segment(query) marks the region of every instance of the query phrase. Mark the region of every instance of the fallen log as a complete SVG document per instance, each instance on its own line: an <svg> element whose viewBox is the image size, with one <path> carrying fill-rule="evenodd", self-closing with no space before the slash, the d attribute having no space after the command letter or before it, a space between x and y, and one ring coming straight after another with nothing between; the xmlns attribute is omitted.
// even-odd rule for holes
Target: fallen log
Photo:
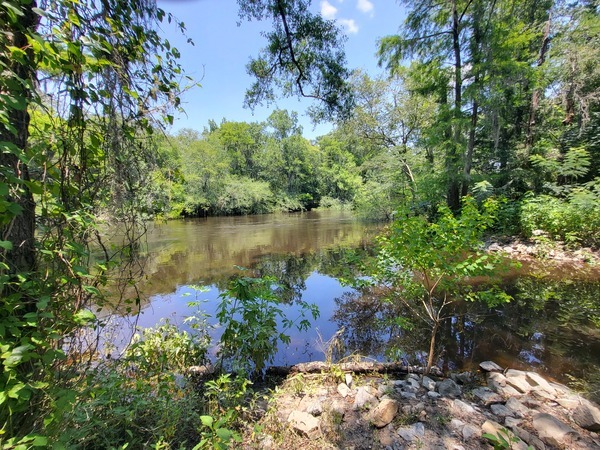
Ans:
<svg viewBox="0 0 600 450"><path fill-rule="evenodd" d="M334 364L318 361L302 363L291 366L272 366L267 369L267 376L271 375L276 376L286 376L290 374L303 373L317 373L329 371L334 367L344 372L361 373L395 373L410 374L408 373L422 374L426 374L426 368L419 366L412 366L400 363L360 362L349 362ZM436 367L432 367L429 373L434 376L443 377L442 371Z"/></svg>

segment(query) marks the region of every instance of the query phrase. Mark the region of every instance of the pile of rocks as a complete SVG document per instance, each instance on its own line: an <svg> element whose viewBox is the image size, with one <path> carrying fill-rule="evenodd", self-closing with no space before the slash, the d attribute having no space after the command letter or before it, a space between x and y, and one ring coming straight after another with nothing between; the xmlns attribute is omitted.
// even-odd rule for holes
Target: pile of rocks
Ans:
<svg viewBox="0 0 600 450"><path fill-rule="evenodd" d="M297 386L299 379L295 379L295 393L279 397L275 405L277 419L307 441L306 448L388 449L393 450L416 448L465 450L491 448L489 434L495 439L503 438L510 441L513 449L587 449L600 448L600 408L562 385L548 381L536 373L502 368L491 361L480 364L480 372L455 374L448 378L438 378L411 374L393 379L377 376L364 376L359 379L347 373L343 384L328 384L322 379L310 390ZM268 448L273 441L271 436L263 436L262 448Z"/></svg>

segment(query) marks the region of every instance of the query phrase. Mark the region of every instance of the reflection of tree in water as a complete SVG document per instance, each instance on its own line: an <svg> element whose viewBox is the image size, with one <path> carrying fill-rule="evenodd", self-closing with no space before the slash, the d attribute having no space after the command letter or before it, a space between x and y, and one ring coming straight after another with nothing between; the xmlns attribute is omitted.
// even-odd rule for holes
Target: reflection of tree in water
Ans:
<svg viewBox="0 0 600 450"><path fill-rule="evenodd" d="M506 367L529 369L533 368L563 382L569 382L571 377L585 379L589 390L600 392L600 305L600 284L596 281L560 281L530 277L520 277L504 288L515 298L512 302L501 307L489 309L478 303L456 302L453 318L445 322L439 331L436 364L446 370L474 369L481 361L491 359ZM332 320L345 329L343 337L347 351L384 359L395 348L392 359L405 359L411 363L420 363L428 346L430 329L420 321L413 321L410 329L397 327L395 318L411 317L409 311L383 300L385 292L371 288L344 295L335 300L337 307Z"/></svg>
<svg viewBox="0 0 600 450"><path fill-rule="evenodd" d="M278 293L278 298L284 303L289 304L300 300L303 292L306 288L305 281L318 263L319 253L298 256L294 255L271 255L261 258L260 262L254 267L260 277L269 276L274 277L278 282L279 286Z"/></svg>

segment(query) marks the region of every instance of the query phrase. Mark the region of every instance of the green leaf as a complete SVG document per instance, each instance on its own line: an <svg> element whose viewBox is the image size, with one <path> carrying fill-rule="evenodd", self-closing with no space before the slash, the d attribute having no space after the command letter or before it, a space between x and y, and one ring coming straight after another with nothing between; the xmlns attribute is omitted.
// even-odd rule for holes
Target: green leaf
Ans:
<svg viewBox="0 0 600 450"><path fill-rule="evenodd" d="M204 426L211 427L213 423L213 419L212 417L207 415L202 415L204 416L200 416L201 421Z"/></svg>
<svg viewBox="0 0 600 450"><path fill-rule="evenodd" d="M10 241L0 240L0 248L2 248L6 250L12 250L13 246L12 242Z"/></svg>

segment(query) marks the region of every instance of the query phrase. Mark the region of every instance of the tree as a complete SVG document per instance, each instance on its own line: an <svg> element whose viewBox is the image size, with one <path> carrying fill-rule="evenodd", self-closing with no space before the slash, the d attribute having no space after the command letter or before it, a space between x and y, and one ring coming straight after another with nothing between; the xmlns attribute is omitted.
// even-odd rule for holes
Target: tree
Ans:
<svg viewBox="0 0 600 450"><path fill-rule="evenodd" d="M97 226L101 208L110 209L113 217L125 224L125 235L134 239L138 214L134 214L152 157L148 134L164 120L172 122L171 108L179 106L180 86L176 80L181 74L177 51L157 33L158 22L175 20L149 0L86 2L57 1L38 4L31 0L7 0L0 5L0 64L3 75L0 80L0 207L3 213L0 222L0 288L3 298L0 313L3 372L0 376L0 420L3 433L17 437L7 442L9 446L18 443L18 437L43 429L42 417L45 411L27 411L31 405L66 405L70 394L53 379L52 366L65 357L64 350L77 344L71 332L81 326L92 323L95 318L86 308L92 299L101 303L100 287L106 280L111 261L118 256L104 247ZM97 240L103 254L93 266L87 246L92 239ZM37 437L30 435L20 443L30 446ZM79 348L81 356L88 348ZM56 409L54 419L62 412Z"/></svg>
<svg viewBox="0 0 600 450"><path fill-rule="evenodd" d="M491 277L497 272L500 258L480 249L482 233L492 225L494 210L497 206L494 201L488 202L481 213L472 198L465 196L460 216L456 217L446 205L439 206L437 220L430 222L424 217L401 212L396 218L388 234L382 237L376 258L377 264L373 274L374 281L389 289L388 301L404 303L413 317L403 318L397 322L403 324L416 319L424 322L430 327L431 333L427 364L427 373L434 363L436 337L441 324L453 314L449 309L453 302L464 300L480 300L492 306L511 300L509 296L493 286L477 290L469 283L469 279L478 276Z"/></svg>
<svg viewBox="0 0 600 450"><path fill-rule="evenodd" d="M547 37L539 23L549 15L550 2L517 2L505 1L491 2L453 0L449 2L432 0L423 2L405 2L410 10L400 34L383 38L379 47L380 63L386 63L389 70L397 71L405 58L416 56L419 62L412 68L421 71L412 78L421 82L411 87L417 92L435 94L439 112L430 132L437 136L438 146L444 154L446 185L446 200L451 209L458 210L461 196L467 195L471 185L471 175L478 149L487 138L480 133L482 117L496 121L491 125L497 132L503 125L502 120L513 121L514 117L499 117L503 103L493 100L502 92L508 95L515 90L514 77L526 85L516 101L520 115L517 119L517 129L531 128L531 118L535 108L534 91L539 93L538 86L532 87L534 69L533 56L544 47ZM481 161L489 161L490 155L482 153ZM505 108L506 113L514 113L514 108ZM493 143L497 151L499 139ZM481 111L492 112L485 116ZM530 95L530 100L524 101Z"/></svg>
<svg viewBox="0 0 600 450"><path fill-rule="evenodd" d="M246 94L245 104L251 107L264 103L271 104L275 98L275 91L277 87L284 96L297 96L319 100L321 106L313 108L314 118L329 117L336 115L345 116L352 106L352 95L346 80L349 74L345 66L345 55L342 49L344 39L342 33L333 21L325 20L320 14L312 14L309 10L310 0L260 0L252 1L238 0L242 19L255 20L271 19L273 24L272 31L265 33L268 44L258 57L251 60L247 67L248 71L256 80Z"/></svg>

